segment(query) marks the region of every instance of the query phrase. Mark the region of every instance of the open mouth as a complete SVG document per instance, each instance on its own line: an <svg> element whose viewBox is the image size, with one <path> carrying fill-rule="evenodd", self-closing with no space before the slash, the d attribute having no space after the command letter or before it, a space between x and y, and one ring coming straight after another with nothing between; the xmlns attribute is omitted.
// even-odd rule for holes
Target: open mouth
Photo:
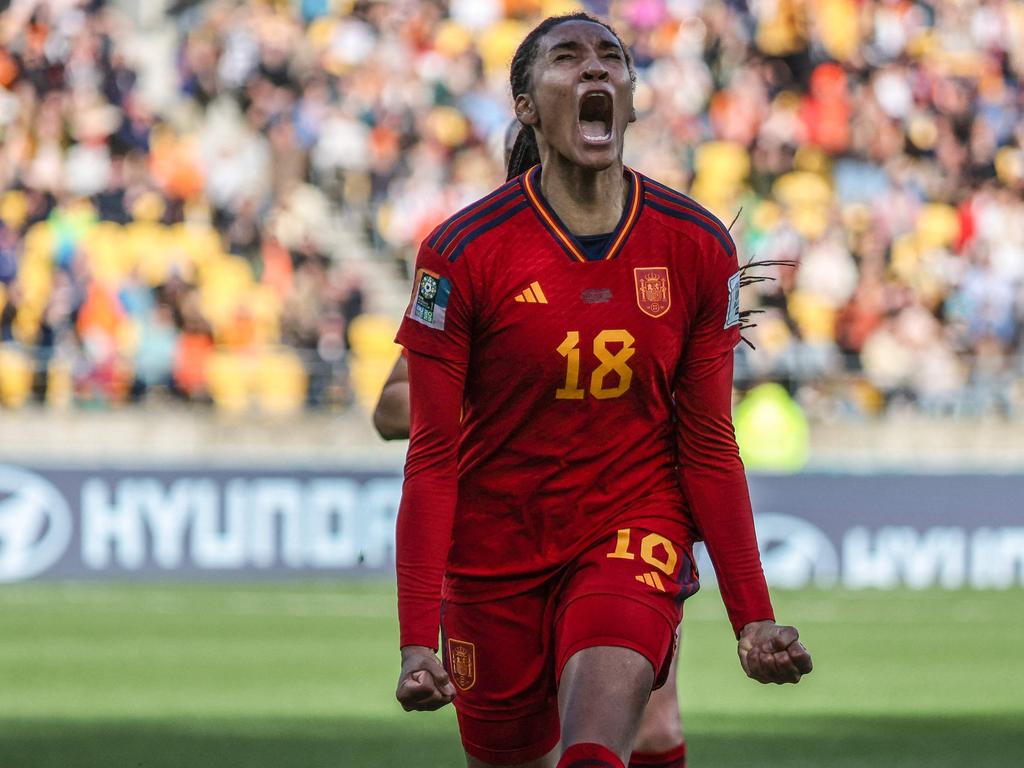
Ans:
<svg viewBox="0 0 1024 768"><path fill-rule="evenodd" d="M591 92L584 95L580 103L579 122L582 135L587 142L606 142L612 138L613 106L611 96L604 92Z"/></svg>

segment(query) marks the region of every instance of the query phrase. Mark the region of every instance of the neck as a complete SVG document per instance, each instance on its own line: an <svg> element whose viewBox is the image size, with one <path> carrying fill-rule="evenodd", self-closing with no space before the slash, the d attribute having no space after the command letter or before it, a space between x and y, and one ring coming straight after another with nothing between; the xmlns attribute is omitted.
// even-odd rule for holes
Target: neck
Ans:
<svg viewBox="0 0 1024 768"><path fill-rule="evenodd" d="M613 231L621 218L627 190L623 174L623 166L620 160L603 170L598 171L582 168L567 161L554 152L542 164L540 184L545 200L574 235L586 235L603 234Z"/></svg>

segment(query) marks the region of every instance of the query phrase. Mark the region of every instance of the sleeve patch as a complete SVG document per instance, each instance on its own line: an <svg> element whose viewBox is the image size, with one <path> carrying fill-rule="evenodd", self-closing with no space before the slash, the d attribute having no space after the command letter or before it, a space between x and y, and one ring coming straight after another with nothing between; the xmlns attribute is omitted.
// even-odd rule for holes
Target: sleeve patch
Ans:
<svg viewBox="0 0 1024 768"><path fill-rule="evenodd" d="M727 280L728 300L724 329L739 325L741 321L739 301L739 292L742 272L738 271Z"/></svg>
<svg viewBox="0 0 1024 768"><path fill-rule="evenodd" d="M428 327L438 330L444 330L446 313L451 291L451 284L449 280L434 272L420 268L417 273L414 283L414 294L408 314L410 318Z"/></svg>

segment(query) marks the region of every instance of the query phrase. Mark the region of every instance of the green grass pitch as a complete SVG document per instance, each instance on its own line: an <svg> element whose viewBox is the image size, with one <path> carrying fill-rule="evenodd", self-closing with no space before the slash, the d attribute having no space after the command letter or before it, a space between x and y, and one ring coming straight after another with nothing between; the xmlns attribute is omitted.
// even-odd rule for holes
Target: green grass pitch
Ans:
<svg viewBox="0 0 1024 768"><path fill-rule="evenodd" d="M0 768L437 768L463 765L452 712L404 714L392 698L397 664L393 585L341 582L214 586L8 585L0 588ZM707 590L688 602L681 672L684 717L693 768L817 768L878 766L971 768L1024 765L1024 592L780 592L775 596L779 618L797 624L815 659L816 671L796 687L761 686L743 678L717 593Z"/></svg>

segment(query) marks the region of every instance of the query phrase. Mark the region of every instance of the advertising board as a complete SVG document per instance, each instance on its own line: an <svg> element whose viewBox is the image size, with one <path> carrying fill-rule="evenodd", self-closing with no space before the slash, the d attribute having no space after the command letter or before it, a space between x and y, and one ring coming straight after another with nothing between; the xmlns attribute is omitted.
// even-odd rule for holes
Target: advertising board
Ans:
<svg viewBox="0 0 1024 768"><path fill-rule="evenodd" d="M351 469L305 471L294 469L99 469L0 465L0 583L29 580L224 579L349 576L393 571L395 522L401 491L400 473ZM807 475L750 477L763 564L770 583L777 588L823 587L874 588L1004 588L1024 586L1024 478L1006 475ZM713 570L705 552L697 559L705 586L713 582Z"/></svg>

